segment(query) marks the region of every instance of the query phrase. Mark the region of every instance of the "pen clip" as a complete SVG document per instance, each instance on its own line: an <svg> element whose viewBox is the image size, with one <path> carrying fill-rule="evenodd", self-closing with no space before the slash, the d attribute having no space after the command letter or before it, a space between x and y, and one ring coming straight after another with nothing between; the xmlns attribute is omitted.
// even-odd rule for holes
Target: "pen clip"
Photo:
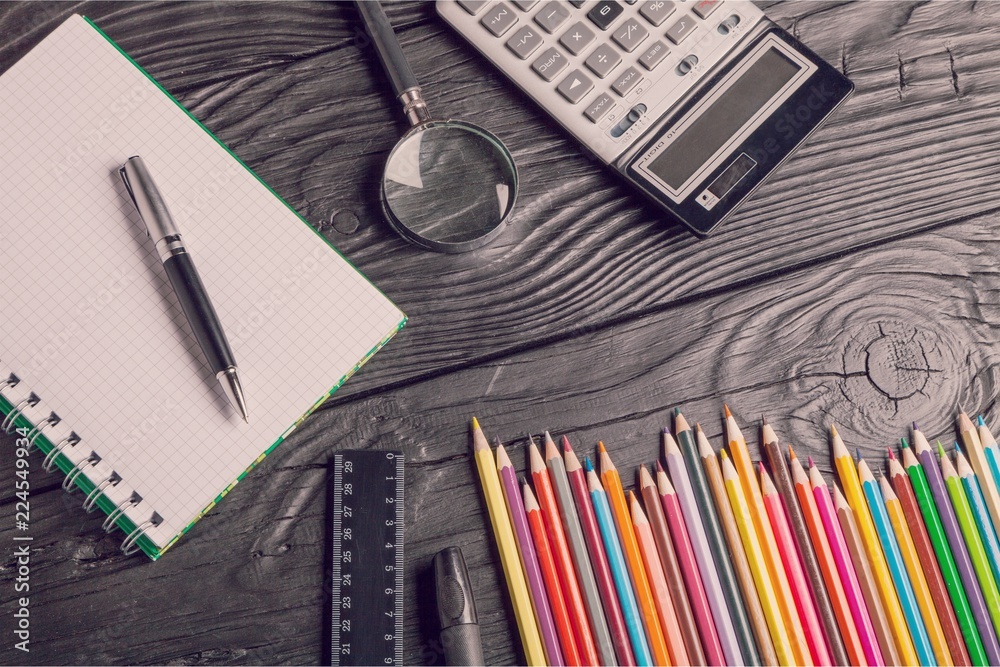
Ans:
<svg viewBox="0 0 1000 667"><path fill-rule="evenodd" d="M142 216L131 184L128 177L124 162L117 170L126 189L128 195L133 204L133 206L142 220ZM147 234L147 238L151 238L150 230L143 219L143 226Z"/></svg>

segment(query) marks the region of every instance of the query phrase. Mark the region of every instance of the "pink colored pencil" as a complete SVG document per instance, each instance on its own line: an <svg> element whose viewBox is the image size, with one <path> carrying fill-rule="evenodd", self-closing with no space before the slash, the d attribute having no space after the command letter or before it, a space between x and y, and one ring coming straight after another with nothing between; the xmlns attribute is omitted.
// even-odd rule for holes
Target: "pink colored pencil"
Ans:
<svg viewBox="0 0 1000 667"><path fill-rule="evenodd" d="M865 654L866 664L876 667L884 667L885 663L853 563L828 487L821 474L810 458L810 481L817 506L844 589L850 610Z"/></svg>
<svg viewBox="0 0 1000 667"><path fill-rule="evenodd" d="M824 631L803 568L780 495L765 468L761 462L760 472L763 501L769 518L797 610L802 623L811 656L815 665L832 666L832 661L827 644Z"/></svg>

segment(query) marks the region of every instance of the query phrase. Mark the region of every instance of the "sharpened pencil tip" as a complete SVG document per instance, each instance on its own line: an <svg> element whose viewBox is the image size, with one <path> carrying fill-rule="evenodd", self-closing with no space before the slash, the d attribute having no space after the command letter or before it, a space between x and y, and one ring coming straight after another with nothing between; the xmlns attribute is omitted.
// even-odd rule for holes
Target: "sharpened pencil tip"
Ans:
<svg viewBox="0 0 1000 667"><path fill-rule="evenodd" d="M655 460L655 466L658 473L660 472L664 472L664 470L659 460Z"/></svg>
<svg viewBox="0 0 1000 667"><path fill-rule="evenodd" d="M943 446L939 439L937 442L937 446L938 452L940 457L945 457L945 451Z"/></svg>
<svg viewBox="0 0 1000 667"><path fill-rule="evenodd" d="M887 448L889 460L895 460L896 456L894 451L890 446L889 448Z"/></svg>
<svg viewBox="0 0 1000 667"><path fill-rule="evenodd" d="M986 425L985 421L982 415L978 415L977 420L977 426L983 427L987 426Z"/></svg>
<svg viewBox="0 0 1000 667"><path fill-rule="evenodd" d="M695 427L696 434L697 433L701 433L703 432L699 422L696 422Z"/></svg>
<svg viewBox="0 0 1000 667"><path fill-rule="evenodd" d="M905 438L901 438L901 446L904 448L909 448L909 444L907 439Z"/></svg>
<svg viewBox="0 0 1000 667"><path fill-rule="evenodd" d="M662 435L672 435L669 427L665 425L662 429Z"/></svg>
<svg viewBox="0 0 1000 667"><path fill-rule="evenodd" d="M962 449L959 442L957 440L954 445L955 447L956 452L961 453L962 453Z"/></svg>
<svg viewBox="0 0 1000 667"><path fill-rule="evenodd" d="M918 425L917 422L913 421L912 424L912 430L914 431L918 431L920 430Z"/></svg>
<svg viewBox="0 0 1000 667"><path fill-rule="evenodd" d="M835 425L836 424L831 423L830 425L830 429L831 437L835 438L839 436L837 429Z"/></svg>
<svg viewBox="0 0 1000 667"><path fill-rule="evenodd" d="M729 405L724 404L724 415L727 419L733 416L732 415L732 414L728 406Z"/></svg>
<svg viewBox="0 0 1000 667"><path fill-rule="evenodd" d="M598 448L600 453L606 453L607 451L605 446L603 442L599 440L598 444Z"/></svg>
<svg viewBox="0 0 1000 667"><path fill-rule="evenodd" d="M788 455L790 460L796 459L798 458L793 449L791 445L789 445L788 448Z"/></svg>
<svg viewBox="0 0 1000 667"><path fill-rule="evenodd" d="M679 407L675 407L674 410L674 415L675 417L681 415L681 411Z"/></svg>
<svg viewBox="0 0 1000 667"><path fill-rule="evenodd" d="M863 457L860 451L860 448L856 448L855 452L856 456L856 461L861 461Z"/></svg>
<svg viewBox="0 0 1000 667"><path fill-rule="evenodd" d="M719 451L719 455L722 459L723 460L728 460L729 456L725 449L720 449Z"/></svg>
<svg viewBox="0 0 1000 667"><path fill-rule="evenodd" d="M593 471L594 467L591 461L589 456L585 456L584 463L584 467L587 472Z"/></svg>
<svg viewBox="0 0 1000 667"><path fill-rule="evenodd" d="M808 460L808 464L809 468L811 468L815 466L814 461L812 456L809 456L807 460Z"/></svg>
<svg viewBox="0 0 1000 667"><path fill-rule="evenodd" d="M768 425L768 422L765 416L762 413L761 419L762 425Z"/></svg>
<svg viewBox="0 0 1000 667"><path fill-rule="evenodd" d="M473 430L480 430L480 426L476 417L474 415L471 420L471 426Z"/></svg>
<svg viewBox="0 0 1000 667"><path fill-rule="evenodd" d="M571 452L572 450L570 443L567 437L564 435L561 440L564 452Z"/></svg>

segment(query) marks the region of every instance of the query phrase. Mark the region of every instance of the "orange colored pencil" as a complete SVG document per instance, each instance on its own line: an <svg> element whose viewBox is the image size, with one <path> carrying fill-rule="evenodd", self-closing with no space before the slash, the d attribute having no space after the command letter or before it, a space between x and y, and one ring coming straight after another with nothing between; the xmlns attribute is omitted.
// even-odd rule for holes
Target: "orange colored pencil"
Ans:
<svg viewBox="0 0 1000 667"><path fill-rule="evenodd" d="M529 463L535 491L552 552L558 566L557 571L573 628L575 641L582 665L600 665L596 647L587 616L585 605L556 502L555 494L544 459L535 443L532 439L529 446Z"/></svg>
<svg viewBox="0 0 1000 667"><path fill-rule="evenodd" d="M866 656L851 611L843 585L819 511L809 478L791 446L788 447L791 476L802 513L805 524L808 530L818 564L829 596L832 609L851 665L858 666L866 664Z"/></svg>
<svg viewBox="0 0 1000 667"><path fill-rule="evenodd" d="M619 474L606 450L604 444L600 441L599 446L602 484L607 494L615 520L640 610L655 665L670 665L669 654L657 614L653 597L642 563L638 545L628 510Z"/></svg>
<svg viewBox="0 0 1000 667"><path fill-rule="evenodd" d="M541 512L536 498L527 482L523 480L522 485L523 499L528 522L546 591L555 624L564 661L566 666L580 666L580 658L574 639L572 625L560 585L557 566L548 541Z"/></svg>
<svg viewBox="0 0 1000 667"><path fill-rule="evenodd" d="M640 552L654 599L672 664L677 665L686 665L690 664L674 605L660 561L653 532L647 517L633 492L629 491L628 499L631 511L631 516Z"/></svg>

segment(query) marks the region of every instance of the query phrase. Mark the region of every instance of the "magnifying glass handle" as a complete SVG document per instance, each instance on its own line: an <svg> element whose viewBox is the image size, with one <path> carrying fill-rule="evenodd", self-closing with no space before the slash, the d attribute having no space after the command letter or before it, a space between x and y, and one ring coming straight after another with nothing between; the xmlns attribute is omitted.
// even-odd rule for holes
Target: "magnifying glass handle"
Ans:
<svg viewBox="0 0 1000 667"><path fill-rule="evenodd" d="M356 6L372 39L382 65L390 80L397 96L404 105L404 112L413 126L431 118L421 95L421 89L404 54L397 38L380 2L367 0L356 0Z"/></svg>

